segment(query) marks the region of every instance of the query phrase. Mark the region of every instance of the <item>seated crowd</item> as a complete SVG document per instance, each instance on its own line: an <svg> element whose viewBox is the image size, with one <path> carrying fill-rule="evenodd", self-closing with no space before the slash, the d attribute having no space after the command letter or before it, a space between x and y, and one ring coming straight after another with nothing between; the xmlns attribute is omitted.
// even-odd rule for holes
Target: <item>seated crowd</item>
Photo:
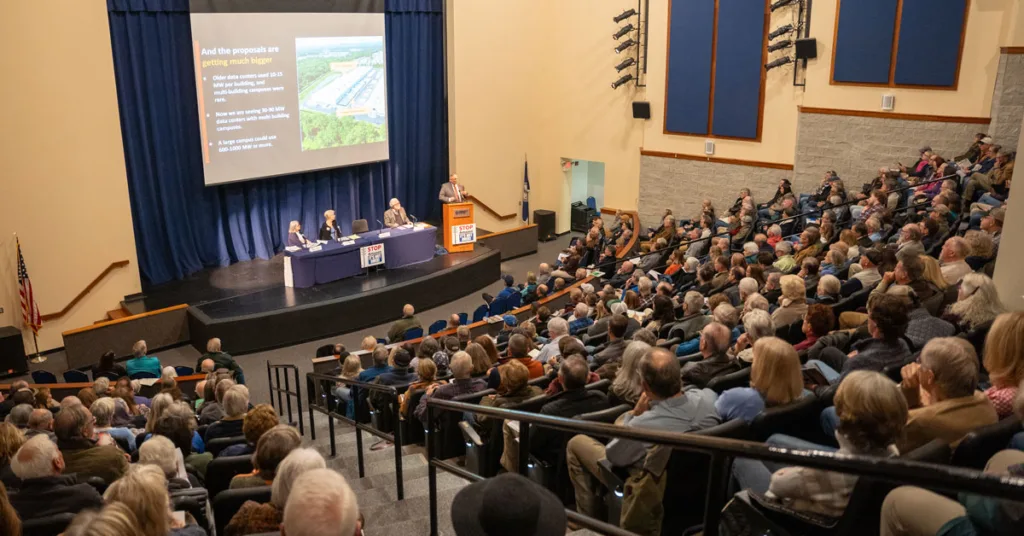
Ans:
<svg viewBox="0 0 1024 536"><path fill-rule="evenodd" d="M1024 414L1024 313L1005 311L990 278L1000 239L1015 157L979 134L965 155L947 159L923 147L914 166L882 169L859 189L849 189L836 172L828 172L812 194L796 194L784 179L770 201L757 206L746 187L726 213L719 215L707 199L693 220L680 220L667 210L658 229L633 230L631 217L617 217L608 229L600 218L551 265L543 264L519 288L508 275L500 298L528 304L572 285L565 308L535 307L527 321L506 314L497 336L425 338L418 345L385 347L370 340L374 368L360 371L358 359L344 363L343 376L408 388L400 418L426 422L426 402L484 392L480 404L570 418L628 403L617 424L678 432L702 430L736 419L752 423L765 410L814 399L823 407L807 437L771 434L766 443L883 457L905 455L936 440L954 447L971 431ZM516 473L519 449L528 448L532 459L567 466L578 512L599 517L608 491L600 463L628 471L643 467L647 449L639 442L575 436L566 443L543 428L532 431L527 445L519 445L517 426L492 427L480 416L469 423L488 441L503 443L501 467ZM834 518L842 517L857 477L737 460L732 473L735 485L796 511ZM977 523L970 506L921 490L900 488L886 502L881 528L885 534L932 534L921 527ZM1024 473L1024 453L1001 454L988 470L1020 476ZM951 514L939 522L911 510L933 506ZM1018 506L1011 517L998 517L993 523L1021 523L1024 513ZM637 232L637 250L623 251ZM604 380L611 382L599 390L586 387ZM1024 448L1024 431L1012 443Z"/></svg>

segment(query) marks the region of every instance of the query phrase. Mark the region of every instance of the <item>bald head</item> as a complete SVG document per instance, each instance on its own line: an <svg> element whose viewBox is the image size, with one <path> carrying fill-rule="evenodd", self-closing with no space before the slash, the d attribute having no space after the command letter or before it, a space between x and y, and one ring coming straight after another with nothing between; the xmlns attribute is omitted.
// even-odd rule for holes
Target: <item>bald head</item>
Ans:
<svg viewBox="0 0 1024 536"><path fill-rule="evenodd" d="M655 347L647 351L641 359L639 366L644 390L653 400L661 400L673 397L679 394L682 386L681 375L681 368L677 357L665 348Z"/></svg>
<svg viewBox="0 0 1024 536"><path fill-rule="evenodd" d="M731 332L725 325L718 322L712 322L702 330L700 346L702 355L706 358L724 353L728 348L731 336Z"/></svg>
<svg viewBox="0 0 1024 536"><path fill-rule="evenodd" d="M414 307L410 304L405 304L403 308L403 316L405 317L409 317L413 316L415 312Z"/></svg>
<svg viewBox="0 0 1024 536"><path fill-rule="evenodd" d="M209 373L215 371L215 363L213 359L204 359L201 364L201 372L205 373Z"/></svg>
<svg viewBox="0 0 1024 536"><path fill-rule="evenodd" d="M44 431L52 431L53 425L53 413L47 409L40 408L38 409L34 409L30 415L28 423L28 428L33 430Z"/></svg>

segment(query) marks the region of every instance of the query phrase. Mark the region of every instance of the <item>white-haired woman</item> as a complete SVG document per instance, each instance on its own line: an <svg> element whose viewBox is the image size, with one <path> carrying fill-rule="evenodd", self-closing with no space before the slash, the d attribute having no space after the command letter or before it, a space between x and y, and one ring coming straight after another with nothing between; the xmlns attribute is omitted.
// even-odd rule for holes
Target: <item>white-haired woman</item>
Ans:
<svg viewBox="0 0 1024 536"><path fill-rule="evenodd" d="M963 277L960 287L957 301L949 306L943 318L956 325L961 332L968 332L987 322L991 322L1000 314L1006 310L999 298L995 285L991 278L986 275L978 273L971 273Z"/></svg>
<svg viewBox="0 0 1024 536"><path fill-rule="evenodd" d="M333 240L340 239L342 235L340 227L336 219L336 214L334 210L327 210L324 214L325 221L320 228L318 238L321 240Z"/></svg>
<svg viewBox="0 0 1024 536"><path fill-rule="evenodd" d="M243 435L244 418L248 410L249 398L249 390L243 385L234 385L223 395L222 402L224 413L224 417L208 427L205 434L204 443L208 444L213 439L224 437L235 437Z"/></svg>
<svg viewBox="0 0 1024 536"><path fill-rule="evenodd" d="M326 467L324 459L314 448L299 448L290 452L278 466L271 488L271 498L269 503L258 503L254 501L246 501L232 518L225 528L225 536L239 536L278 531L282 520L283 510L295 481L301 474L314 469L321 469Z"/></svg>
<svg viewBox="0 0 1024 536"><path fill-rule="evenodd" d="M294 220L289 223L289 225L287 245L291 247L302 247L307 245L308 241L301 232L301 225L298 221Z"/></svg>

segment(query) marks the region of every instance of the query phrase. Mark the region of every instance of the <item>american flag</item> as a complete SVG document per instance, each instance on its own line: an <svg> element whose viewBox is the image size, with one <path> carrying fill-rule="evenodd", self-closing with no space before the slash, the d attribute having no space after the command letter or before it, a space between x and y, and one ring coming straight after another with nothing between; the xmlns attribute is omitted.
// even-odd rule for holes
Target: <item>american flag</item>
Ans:
<svg viewBox="0 0 1024 536"><path fill-rule="evenodd" d="M31 282L29 278L27 270L20 246L20 241L17 241L18 267L18 275L20 299L23 312L23 316L25 324L32 329L33 333L37 335L42 321L38 306L35 299Z"/></svg>

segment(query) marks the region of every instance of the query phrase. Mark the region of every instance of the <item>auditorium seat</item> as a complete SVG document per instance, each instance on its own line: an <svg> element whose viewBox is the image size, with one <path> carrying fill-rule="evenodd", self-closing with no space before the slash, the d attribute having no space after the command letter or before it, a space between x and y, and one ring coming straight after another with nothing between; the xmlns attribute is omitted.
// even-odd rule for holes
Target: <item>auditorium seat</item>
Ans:
<svg viewBox="0 0 1024 536"><path fill-rule="evenodd" d="M706 387L720 394L729 389L740 387L747 387L750 383L751 368L747 367L738 371L728 374L718 376L713 378L708 383Z"/></svg>
<svg viewBox="0 0 1024 536"><path fill-rule="evenodd" d="M210 497L216 498L219 493L228 489L232 478L237 475L249 473L253 472L253 466L251 460L252 456L244 455L245 456L222 457L213 459L207 466L205 482L208 493Z"/></svg>
<svg viewBox="0 0 1024 536"><path fill-rule="evenodd" d="M821 443L824 434L821 430L819 417L824 405L815 395L806 395L795 401L786 405L767 408L755 417L750 423L751 439L755 441L764 441L771 435L776 433L788 435L811 441Z"/></svg>
<svg viewBox="0 0 1024 536"><path fill-rule="evenodd" d="M489 310L488 305L484 304L475 309L473 315L473 321L474 323L482 321L483 319L487 317Z"/></svg>
<svg viewBox="0 0 1024 536"><path fill-rule="evenodd" d="M460 325L467 325L468 323L469 317L468 313L462 312L460 313L458 313L458 314L460 321Z"/></svg>
<svg viewBox="0 0 1024 536"><path fill-rule="evenodd" d="M191 367L185 366L175 366L174 368L176 373L179 377L182 376L190 376L195 374L195 370Z"/></svg>
<svg viewBox="0 0 1024 536"><path fill-rule="evenodd" d="M58 383L56 376L52 373L48 371L42 370L32 371L31 375L33 383L40 384L54 384Z"/></svg>
<svg viewBox="0 0 1024 536"><path fill-rule="evenodd" d="M423 328L411 328L406 330L402 339L407 341L423 337Z"/></svg>
<svg viewBox="0 0 1024 536"><path fill-rule="evenodd" d="M439 320L434 322L430 325L428 330L428 334L433 335L439 332L444 330L447 326L446 320Z"/></svg>
<svg viewBox="0 0 1024 536"><path fill-rule="evenodd" d="M221 535L225 534L225 529L227 525L245 502L250 500L259 503L270 503L272 488L269 486L258 487L229 490L224 490L213 497L212 504L216 529L216 534Z"/></svg>
<svg viewBox="0 0 1024 536"><path fill-rule="evenodd" d="M74 518L76 514L70 513L61 513L40 518L27 520L22 522L22 532L23 536L57 536L62 534Z"/></svg>
<svg viewBox="0 0 1024 536"><path fill-rule="evenodd" d="M231 437L221 437L213 439L205 443L206 450L211 453L216 458L222 450L232 445L243 444L248 440L243 436L233 436Z"/></svg>
<svg viewBox="0 0 1024 536"><path fill-rule="evenodd" d="M155 374L147 371L140 371L132 374L130 376L131 379L155 379L159 377Z"/></svg>
<svg viewBox="0 0 1024 536"><path fill-rule="evenodd" d="M964 437L953 451L951 463L956 466L981 470L985 468L990 458L999 451L1005 449L1014 435L1022 431L1022 426L1020 418L1014 415L1003 419L999 422L981 427L971 432Z"/></svg>
<svg viewBox="0 0 1024 536"><path fill-rule="evenodd" d="M63 375L64 381L67 383L89 383L90 381L89 376L85 373L79 370L72 369L64 372Z"/></svg>
<svg viewBox="0 0 1024 536"><path fill-rule="evenodd" d="M104 377L111 381L111 382L115 382L119 379L119 375L115 372L111 371L100 372L94 375L94 381L98 377Z"/></svg>

